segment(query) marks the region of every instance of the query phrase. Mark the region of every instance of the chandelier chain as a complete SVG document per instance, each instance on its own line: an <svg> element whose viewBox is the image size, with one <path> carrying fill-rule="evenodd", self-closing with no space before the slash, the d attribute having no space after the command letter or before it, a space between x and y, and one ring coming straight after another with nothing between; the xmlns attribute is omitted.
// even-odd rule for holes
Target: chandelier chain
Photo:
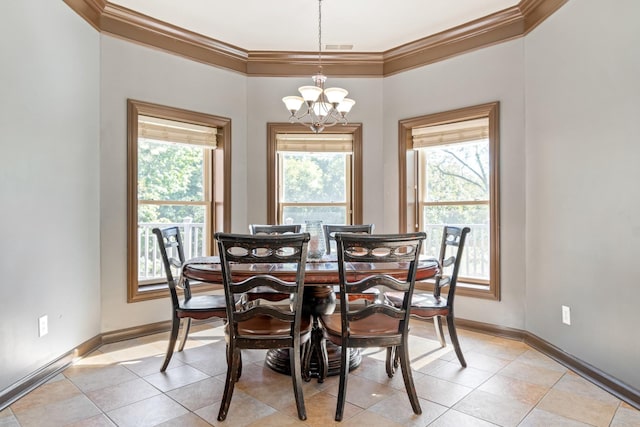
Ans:
<svg viewBox="0 0 640 427"><path fill-rule="evenodd" d="M287 96L281 99L290 113L289 122L294 123L300 123L310 128L312 132L317 133L322 132L325 128L339 124L348 124L346 116L356 102L352 99L346 98L348 90L337 87L324 88L327 78L322 71L322 0L318 0L318 73L312 76L313 86L306 85L297 88L301 96Z"/></svg>
<svg viewBox="0 0 640 427"><path fill-rule="evenodd" d="M322 48L322 14L321 10L322 10L321 6L322 0L319 0L318 3L318 55L319 69L321 74L322 72L322 54L321 56Z"/></svg>

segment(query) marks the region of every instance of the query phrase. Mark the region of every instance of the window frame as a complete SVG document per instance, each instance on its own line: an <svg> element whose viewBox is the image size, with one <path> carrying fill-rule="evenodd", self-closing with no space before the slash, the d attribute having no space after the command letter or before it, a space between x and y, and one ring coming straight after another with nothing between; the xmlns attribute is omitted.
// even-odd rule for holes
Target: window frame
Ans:
<svg viewBox="0 0 640 427"><path fill-rule="evenodd" d="M279 212L278 194L279 170L277 151L277 134L313 134L310 130L299 124L283 123L267 123L267 224L278 224ZM350 169L351 188L347 190L351 197L352 223L357 224L362 223L363 214L362 209L363 204L362 153L362 123L351 123L326 129L321 133L328 134L352 134L352 152Z"/></svg>
<svg viewBox="0 0 640 427"><path fill-rule="evenodd" d="M458 281L457 294L487 299L500 300L500 224L499 159L499 101L406 119L399 121L398 147L399 161L399 226L400 232L417 231L418 218L416 218L419 198L418 193L418 179L417 156L413 151L412 129L420 127L431 126L483 118L489 118L489 163L490 181L489 185L490 195L489 203L490 249L490 272L488 289L480 289L468 286ZM409 215L412 215L414 225L409 224ZM408 165L411 160L413 164Z"/></svg>
<svg viewBox="0 0 640 427"><path fill-rule="evenodd" d="M205 161L213 165L208 181L204 183L205 191L209 191L211 195L210 201L192 203L197 204L208 203L211 214L208 219L210 230L215 231L230 231L231 221L231 120L227 118L135 100L127 99L127 299L127 303L167 297L168 290L166 283L150 287L146 290L140 290L146 284L138 282L138 168L138 130L139 116L149 116L217 128L217 147ZM204 284L195 288L203 291L220 288L220 286ZM211 242L207 248L211 252L215 251L215 245Z"/></svg>

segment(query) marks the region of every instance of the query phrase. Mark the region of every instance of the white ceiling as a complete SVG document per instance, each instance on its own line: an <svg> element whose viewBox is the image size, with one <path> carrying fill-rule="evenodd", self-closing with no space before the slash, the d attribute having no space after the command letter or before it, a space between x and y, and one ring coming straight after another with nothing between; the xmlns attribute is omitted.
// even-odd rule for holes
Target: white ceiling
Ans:
<svg viewBox="0 0 640 427"><path fill-rule="evenodd" d="M318 0L111 0L111 2L157 19L249 51L318 51ZM322 0L322 42L324 51L326 45L353 45L352 52L383 52L409 42L420 39L518 4L517 0Z"/></svg>

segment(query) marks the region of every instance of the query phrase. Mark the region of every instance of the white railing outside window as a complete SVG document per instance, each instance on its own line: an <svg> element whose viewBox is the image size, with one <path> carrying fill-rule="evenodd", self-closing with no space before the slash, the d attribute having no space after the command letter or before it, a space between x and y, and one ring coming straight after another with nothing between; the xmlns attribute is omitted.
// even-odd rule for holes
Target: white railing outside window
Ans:
<svg viewBox="0 0 640 427"><path fill-rule="evenodd" d="M206 256L205 250L206 244L205 227L203 223L193 223L189 221L185 221L180 223L138 223L138 237L139 259L138 278L139 282L146 282L148 283L166 280L162 258L156 237L151 230L156 227L161 228L174 226L178 226L180 230L185 258L187 260L195 257ZM178 257L177 253L168 255L171 257Z"/></svg>
<svg viewBox="0 0 640 427"><path fill-rule="evenodd" d="M487 278L489 275L489 262L490 258L489 247L490 237L489 226L486 224L427 224L424 230L428 235L423 245L423 251L424 255L437 258L439 255L443 229L445 225L460 227L469 227L472 231L467 235L465 246L463 251L459 276L462 282L464 277L477 278Z"/></svg>

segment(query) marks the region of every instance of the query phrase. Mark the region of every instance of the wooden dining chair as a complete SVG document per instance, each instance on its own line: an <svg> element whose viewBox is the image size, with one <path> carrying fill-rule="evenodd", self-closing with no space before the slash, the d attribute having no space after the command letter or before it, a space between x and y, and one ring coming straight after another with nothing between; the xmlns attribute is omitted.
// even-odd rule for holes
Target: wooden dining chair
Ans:
<svg viewBox="0 0 640 427"><path fill-rule="evenodd" d="M336 233L340 297L340 312L319 316L327 339L341 347L341 360L338 399L335 416L336 421L342 421L346 395L349 366L350 348L381 347L395 347L399 354L405 386L414 414L421 414L421 409L416 392L409 363L408 348L409 322L409 306L414 289L417 265L422 243L426 236L424 232L403 234L369 235L349 233ZM388 290L403 294L403 301L398 308L380 301L362 303L353 300L350 295L358 296L373 288L377 288L382 292ZM388 274L389 266L382 263L394 263L406 269L406 278L398 279Z"/></svg>
<svg viewBox="0 0 640 427"><path fill-rule="evenodd" d="M172 309L172 324L166 357L160 371L165 371L172 357L180 328L181 321L183 321L182 334L178 351L183 351L188 336L191 324L191 319L208 319L213 317L226 318L226 301L224 295L192 295L189 280L184 277L179 285L174 278L172 268L180 271L185 261L183 246L180 232L177 226L160 229L156 227L152 230L158 241L168 285ZM184 297L180 298L178 294L179 287L183 292Z"/></svg>
<svg viewBox="0 0 640 427"><path fill-rule="evenodd" d="M335 232L347 232L368 234L372 234L374 228L374 224L358 224L354 225L334 224L323 224L323 228L325 245L326 249L325 251L328 256L331 252L332 241L335 245Z"/></svg>
<svg viewBox="0 0 640 427"><path fill-rule="evenodd" d="M301 233L301 224L286 224L270 225L254 224L250 224L249 227L250 232L252 235L263 234L267 234L271 235L275 234L294 233Z"/></svg>
<svg viewBox="0 0 640 427"><path fill-rule="evenodd" d="M411 316L422 319L433 319L435 330L442 347L446 346L442 326L442 318L446 319L449 335L458 359L462 367L466 367L467 365L461 349L455 325L454 306L454 301L462 254L465 244L467 234L471 231L469 227L462 228L450 226L444 226L438 262L439 266L439 273L435 276L433 293L415 292L411 302ZM387 372L391 378L398 365L399 358L394 348L390 348L387 353ZM400 295L392 292L385 294L386 299L396 307L400 307L403 302ZM448 287L446 296L442 295L442 290Z"/></svg>
<svg viewBox="0 0 640 427"><path fill-rule="evenodd" d="M303 315L302 310L304 277L309 235L305 233L274 235L250 235L215 233L218 244L227 306L227 372L224 392L217 419L222 422L226 418L241 364L241 349L288 349L293 388L299 419L306 420L306 413L301 384L301 346L307 343L311 334L311 315ZM237 305L232 302L239 295L249 295L253 298L262 298L261 303L256 305ZM268 273L272 269L289 271L290 275L276 277ZM262 288L270 291L261 292Z"/></svg>

